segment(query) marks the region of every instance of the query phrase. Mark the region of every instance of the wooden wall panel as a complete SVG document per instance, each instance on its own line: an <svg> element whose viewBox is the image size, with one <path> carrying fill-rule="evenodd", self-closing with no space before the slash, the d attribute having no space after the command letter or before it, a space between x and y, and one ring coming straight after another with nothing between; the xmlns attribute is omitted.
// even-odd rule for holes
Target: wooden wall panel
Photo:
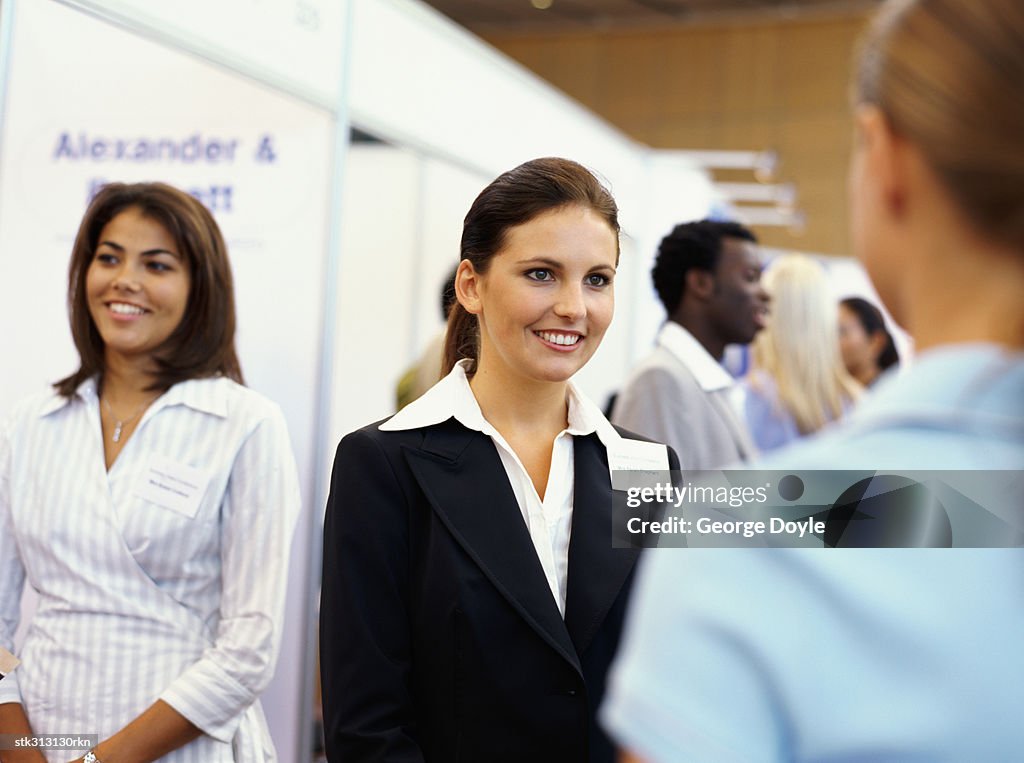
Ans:
<svg viewBox="0 0 1024 763"><path fill-rule="evenodd" d="M567 39L564 44L546 46L548 51L548 65L550 70L560 72L561 83L558 87L570 94L590 109L595 110L600 102L604 88L602 81L603 67L602 45L598 39L594 37Z"/></svg>
<svg viewBox="0 0 1024 763"><path fill-rule="evenodd" d="M603 30L528 35L490 35L487 40L640 141L658 148L709 149L774 149L780 153L780 182L795 182L808 223L802 234L773 226L757 229L762 241L771 246L837 254L847 254L846 172L852 136L847 98L853 48L867 17L851 15L800 20L706 26L683 26L626 31ZM720 179L749 179L732 172Z"/></svg>

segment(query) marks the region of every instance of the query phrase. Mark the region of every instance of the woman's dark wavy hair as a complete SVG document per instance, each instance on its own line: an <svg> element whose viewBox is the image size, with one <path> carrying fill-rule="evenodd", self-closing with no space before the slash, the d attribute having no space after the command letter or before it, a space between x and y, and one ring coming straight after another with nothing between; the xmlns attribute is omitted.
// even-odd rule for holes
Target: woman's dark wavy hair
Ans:
<svg viewBox="0 0 1024 763"><path fill-rule="evenodd" d="M881 332L886 340L884 346L876 361L879 368L882 372L899 363L899 356L893 337L886 327L884 317L877 307L865 299L858 297L850 297L842 300L841 305L851 311L856 316L868 337Z"/></svg>
<svg viewBox="0 0 1024 763"><path fill-rule="evenodd" d="M128 209L138 209L142 215L162 225L172 237L190 275L191 283L187 305L181 322L154 355L157 369L149 390L163 391L184 380L222 375L244 384L234 344L236 322L232 275L223 237L211 213L194 197L167 184L154 182L133 184L113 183L103 186L92 200L81 223L73 246L69 268L68 307L72 337L80 358L80 367L75 373L53 384L59 394L70 398L82 382L105 371L104 343L88 310L86 278L102 230L115 216Z"/></svg>
<svg viewBox="0 0 1024 763"><path fill-rule="evenodd" d="M491 260L504 247L508 231L513 227L527 223L541 214L569 206L580 206L591 210L605 220L618 239L619 227L617 206L611 194L591 172L576 162L561 158L540 158L525 163L499 176L479 194L465 217L461 245L461 259L469 259L477 273L485 273ZM479 352L479 329L477 319L456 300L449 313L442 370L446 375L460 359L470 358L473 362L472 374Z"/></svg>

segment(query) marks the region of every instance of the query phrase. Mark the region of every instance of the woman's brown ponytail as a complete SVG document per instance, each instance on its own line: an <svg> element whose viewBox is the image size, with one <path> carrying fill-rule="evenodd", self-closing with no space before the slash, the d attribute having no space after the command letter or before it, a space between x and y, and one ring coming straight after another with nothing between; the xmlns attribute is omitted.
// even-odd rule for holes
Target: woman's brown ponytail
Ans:
<svg viewBox="0 0 1024 763"><path fill-rule="evenodd" d="M476 317L469 313L457 300L449 310L442 363L442 375L447 375L459 360L469 358L473 361L472 366L468 371L470 376L475 369L478 351L478 325Z"/></svg>

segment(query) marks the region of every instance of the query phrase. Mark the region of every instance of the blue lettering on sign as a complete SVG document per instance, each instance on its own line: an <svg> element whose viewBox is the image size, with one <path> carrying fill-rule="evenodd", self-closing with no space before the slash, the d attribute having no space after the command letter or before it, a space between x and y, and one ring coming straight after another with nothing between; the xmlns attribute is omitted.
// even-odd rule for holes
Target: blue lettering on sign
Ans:
<svg viewBox="0 0 1024 763"><path fill-rule="evenodd" d="M76 158L70 142L70 135L66 132L61 134L59 143L56 151L54 155L54 160L58 160L62 158L72 159Z"/></svg>
<svg viewBox="0 0 1024 763"><path fill-rule="evenodd" d="M233 185L227 184L212 184L205 186L196 186L182 189L197 199L213 213L230 213L234 211L233 206L235 193ZM110 180L97 177L89 180L87 188L87 204Z"/></svg>
<svg viewBox="0 0 1024 763"><path fill-rule="evenodd" d="M191 187L186 190L207 207L212 213L227 212L232 212L233 190L232 185L210 185L203 187Z"/></svg>
<svg viewBox="0 0 1024 763"><path fill-rule="evenodd" d="M273 146L273 138L269 135L263 135L260 141L255 157L255 160L266 163L275 163L277 156Z"/></svg>
<svg viewBox="0 0 1024 763"><path fill-rule="evenodd" d="M53 161L127 162L134 163L157 162L178 162L186 164L204 163L211 164L229 164L234 162L241 142L238 138L222 138L207 136L197 133L182 138L156 137L115 138L89 135L86 131L75 134L65 130L59 135L53 155ZM263 141L269 141L269 137L264 137Z"/></svg>

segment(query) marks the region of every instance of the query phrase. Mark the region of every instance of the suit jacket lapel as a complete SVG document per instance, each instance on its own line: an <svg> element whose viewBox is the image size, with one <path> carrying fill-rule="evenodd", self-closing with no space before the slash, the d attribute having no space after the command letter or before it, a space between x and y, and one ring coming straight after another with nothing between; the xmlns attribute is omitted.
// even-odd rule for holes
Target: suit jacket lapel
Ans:
<svg viewBox="0 0 1024 763"><path fill-rule="evenodd" d="M460 545L484 572L498 590L542 638L579 670L579 660L549 587L502 463L493 443L486 435L470 430L451 419L440 426L427 428L421 449L406 448L407 462L432 507Z"/></svg>
<svg viewBox="0 0 1024 763"><path fill-rule="evenodd" d="M583 654L624 585L639 555L638 549L612 548L612 493L606 450L596 435L575 438L575 460L574 503L568 565L566 612L565 622L578 654Z"/></svg>
<svg viewBox="0 0 1024 763"><path fill-rule="evenodd" d="M728 428L738 449L741 459L750 460L757 456L757 450L751 439L745 426L741 421L728 398L729 390L725 389L708 393L709 399L720 415Z"/></svg>

